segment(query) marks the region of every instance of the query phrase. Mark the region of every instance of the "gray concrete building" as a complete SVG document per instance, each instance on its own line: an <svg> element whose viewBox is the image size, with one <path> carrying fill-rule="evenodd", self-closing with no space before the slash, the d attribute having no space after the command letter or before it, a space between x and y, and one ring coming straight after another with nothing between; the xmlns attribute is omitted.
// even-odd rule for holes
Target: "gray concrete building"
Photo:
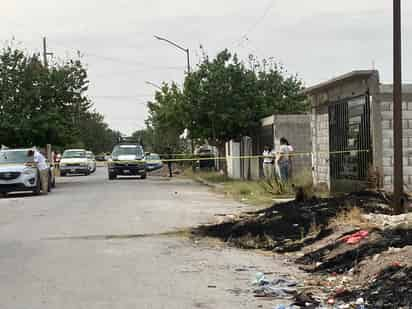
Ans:
<svg viewBox="0 0 412 309"><path fill-rule="evenodd" d="M349 73L308 88L304 91L308 96L312 105L311 126L313 161L313 177L315 184L327 186L331 191L342 191L357 190L368 187L378 187L391 191L393 184L393 89L392 85L380 84L378 71L372 70L362 70ZM412 188L412 85L403 85L403 136L404 174L405 190L410 192Z"/></svg>
<svg viewBox="0 0 412 309"><path fill-rule="evenodd" d="M261 144L261 152L263 152L263 148L266 144L272 146L275 151L279 149L280 145L280 140L283 136L287 139L294 149L294 153L292 157L293 177L297 177L304 174L310 173L312 162L311 154L312 150L311 129L311 114L289 114L275 115L277 114L261 119L262 130L260 146Z"/></svg>

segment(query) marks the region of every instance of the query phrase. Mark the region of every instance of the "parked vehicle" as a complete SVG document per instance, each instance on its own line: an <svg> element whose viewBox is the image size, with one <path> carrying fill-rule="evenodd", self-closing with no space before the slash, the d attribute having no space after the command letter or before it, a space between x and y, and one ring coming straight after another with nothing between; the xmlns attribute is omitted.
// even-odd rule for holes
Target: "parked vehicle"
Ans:
<svg viewBox="0 0 412 309"><path fill-rule="evenodd" d="M106 158L107 160L107 155L104 153L100 153L102 154L99 154L95 156L95 160L100 162L107 161Z"/></svg>
<svg viewBox="0 0 412 309"><path fill-rule="evenodd" d="M13 192L32 192L36 195L41 194L41 182L40 173L37 167L30 163L28 163L28 159L27 153L29 149L2 149L0 152L0 192L4 195ZM49 176L48 191L50 191L53 184L55 184L54 178L50 177L53 174L49 163Z"/></svg>
<svg viewBox="0 0 412 309"><path fill-rule="evenodd" d="M196 167L197 167L201 170L213 170L215 167L215 161L216 153L214 148L210 146L206 145L198 148L195 152L195 154L199 159L196 163Z"/></svg>
<svg viewBox="0 0 412 309"><path fill-rule="evenodd" d="M64 151L59 167L60 169L60 175L63 177L69 174L82 174L86 175L86 176L90 174L89 160L87 156L86 150L82 149L69 149Z"/></svg>
<svg viewBox="0 0 412 309"><path fill-rule="evenodd" d="M109 180L117 179L117 176L129 176L138 175L144 180L147 176L147 171L146 164L143 147L137 144L127 143L129 144L119 144L114 147L111 157L108 162L108 174Z"/></svg>
<svg viewBox="0 0 412 309"><path fill-rule="evenodd" d="M96 171L96 160L94 155L93 152L89 151L87 151L86 154L88 160L89 168L90 172L93 173Z"/></svg>
<svg viewBox="0 0 412 309"><path fill-rule="evenodd" d="M49 172L50 186L51 188L55 188L56 186L55 169L54 164L51 164L46 158L46 162L49 168Z"/></svg>
<svg viewBox="0 0 412 309"><path fill-rule="evenodd" d="M163 164L159 155L154 153L149 153L151 154L146 155L146 167L148 171L153 171L161 169L163 166Z"/></svg>

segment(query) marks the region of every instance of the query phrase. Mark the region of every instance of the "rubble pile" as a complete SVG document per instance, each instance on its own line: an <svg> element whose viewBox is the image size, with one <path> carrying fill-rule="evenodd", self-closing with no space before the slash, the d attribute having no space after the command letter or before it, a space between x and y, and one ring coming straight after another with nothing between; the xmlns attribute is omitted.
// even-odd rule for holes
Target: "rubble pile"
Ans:
<svg viewBox="0 0 412 309"><path fill-rule="evenodd" d="M310 275L298 286L294 295L295 306L309 308L324 308L332 306L336 308L412 308L412 214L393 216L390 206L390 200L384 195L378 192L365 191L329 199L314 198L304 201L293 201L274 205L270 208L237 216L218 224L198 227L194 232L195 235L218 237L231 244L242 248L265 249L284 253ZM271 285L263 285L258 291L258 295L285 296L290 287L276 286L272 281ZM357 212L362 220L356 221L339 221L339 214L349 213L354 207L362 210Z"/></svg>
<svg viewBox="0 0 412 309"><path fill-rule="evenodd" d="M412 267L403 267L400 265L392 265L383 270L376 279L368 288L358 293L364 296L368 303L373 305L378 308L412 308Z"/></svg>
<svg viewBox="0 0 412 309"><path fill-rule="evenodd" d="M345 242L343 238L318 250L306 254L295 261L299 264L303 264L306 271L313 272L324 272L341 274L350 270L358 264L364 259L386 251L390 248L401 248L412 244L412 230L406 229L390 229L381 231L376 229L368 233L367 237L360 239L358 243L353 244Z"/></svg>

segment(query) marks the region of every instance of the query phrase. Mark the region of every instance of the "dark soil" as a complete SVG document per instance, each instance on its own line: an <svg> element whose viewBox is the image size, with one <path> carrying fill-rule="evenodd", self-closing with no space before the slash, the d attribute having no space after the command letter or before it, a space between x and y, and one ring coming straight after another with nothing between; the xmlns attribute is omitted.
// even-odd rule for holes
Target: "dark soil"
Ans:
<svg viewBox="0 0 412 309"><path fill-rule="evenodd" d="M364 299L370 308L379 308L396 309L403 308L408 309L412 308L412 267L405 267L397 265L398 266L389 266L381 271L373 282L361 289L352 291L349 295L345 295L344 298L347 302L353 301L360 297Z"/></svg>
<svg viewBox="0 0 412 309"><path fill-rule="evenodd" d="M215 225L202 226L194 230L194 234L202 236L208 236L220 238L242 248L275 250L282 252L288 252L300 250L303 247L330 235L334 231L325 229L330 220L335 217L337 213L350 210L355 207L360 208L369 213L375 213L392 214L387 198L379 192L374 192L364 191L335 198L314 198L300 202L294 201L273 205L272 207L259 211L248 213L246 217L233 221ZM318 227L321 232L313 237L307 238L310 230L314 226Z"/></svg>
<svg viewBox="0 0 412 309"><path fill-rule="evenodd" d="M412 267L405 268L394 266L390 266L380 273L375 282L374 282L366 289L360 293L366 300L370 304L376 306L373 308L412 308Z"/></svg>
<svg viewBox="0 0 412 309"><path fill-rule="evenodd" d="M333 243L313 252L311 252L296 260L297 263L305 265L304 270L312 272L321 272L336 273L340 274L348 271L353 268L364 259L386 251L391 247L396 248L402 248L409 245L412 245L412 230L406 229L392 229L384 231L373 230L368 237L356 245L349 245L340 241Z"/></svg>

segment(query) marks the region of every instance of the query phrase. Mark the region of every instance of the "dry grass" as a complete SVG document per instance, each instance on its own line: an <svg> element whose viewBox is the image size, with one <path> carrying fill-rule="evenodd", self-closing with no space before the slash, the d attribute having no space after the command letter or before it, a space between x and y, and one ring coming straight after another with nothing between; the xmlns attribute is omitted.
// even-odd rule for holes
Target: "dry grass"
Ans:
<svg viewBox="0 0 412 309"><path fill-rule="evenodd" d="M317 225L316 222L313 222L309 228L308 233L308 235L312 235L314 236L319 234L322 230L321 226Z"/></svg>
<svg viewBox="0 0 412 309"><path fill-rule="evenodd" d="M352 209L338 213L336 217L330 221L329 225L330 227L349 226L357 227L363 229L367 229L376 228L377 226L363 217L363 213L361 209L357 207L352 208Z"/></svg>
<svg viewBox="0 0 412 309"><path fill-rule="evenodd" d="M233 198L240 201L245 202L249 204L256 205L271 205L273 202L273 195L265 191L259 182L255 181L232 181L224 184L223 188L221 190L224 194Z"/></svg>
<svg viewBox="0 0 412 309"><path fill-rule="evenodd" d="M183 175L185 176L193 179L200 178L211 183L223 183L232 181L228 176L219 172L211 171L213 172L196 172L195 174L191 168L188 168L183 171Z"/></svg>

